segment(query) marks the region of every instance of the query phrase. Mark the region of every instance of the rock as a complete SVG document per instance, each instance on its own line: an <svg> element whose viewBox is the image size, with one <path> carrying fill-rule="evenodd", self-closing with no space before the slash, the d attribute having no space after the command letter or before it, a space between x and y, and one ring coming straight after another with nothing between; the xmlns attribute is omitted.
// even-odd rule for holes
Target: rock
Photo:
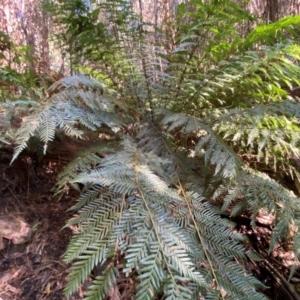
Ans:
<svg viewBox="0 0 300 300"><path fill-rule="evenodd" d="M19 218L11 216L1 215L0 216L0 249L4 248L3 247L2 237L3 239L3 237L12 241L13 244L22 244L26 242L30 239L32 234L32 230L28 224L23 220Z"/></svg>
<svg viewBox="0 0 300 300"><path fill-rule="evenodd" d="M256 221L264 225L272 225L274 223L275 219L275 215L266 211L262 209L260 209L256 217Z"/></svg>

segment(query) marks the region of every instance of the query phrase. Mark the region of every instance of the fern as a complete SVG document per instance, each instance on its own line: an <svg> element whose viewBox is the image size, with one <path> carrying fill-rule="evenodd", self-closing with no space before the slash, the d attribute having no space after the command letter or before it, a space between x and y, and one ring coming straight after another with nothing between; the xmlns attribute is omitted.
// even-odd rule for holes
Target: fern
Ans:
<svg viewBox="0 0 300 300"><path fill-rule="evenodd" d="M78 213L65 225L78 227L64 256L66 262L71 263L69 281L64 293L69 297L87 279L95 266L100 266L101 273L93 282L86 294L86 299L104 299L117 283L120 276L136 276L136 299L155 299L161 296L167 299L267 299L259 292L266 287L244 269L244 260L260 258L245 249L246 238L233 230L235 225L229 218L242 214L250 216L254 227L257 214L262 210L275 214L274 227L269 252L282 240L293 239L294 252L298 255L299 235L296 228L299 224L299 211L296 196L265 174L256 170L257 162L271 169L271 176L278 170L283 170L291 176L299 176L297 166L290 163L299 157L299 103L288 95L289 91L299 84L299 46L284 38L273 40L278 27L288 30L291 36L295 35L299 19L292 17L265 26L263 32L258 28L243 39L233 26L254 18L231 1L188 2L179 4L175 16L179 29L176 33L168 22L161 24L173 34L172 49L168 48L169 37L134 14L123 1L102 2L92 9L80 2L66 0L63 4L65 18L59 19L68 31L64 39L74 62L85 64L78 69L102 80L103 84L85 76L71 76L58 81L49 90L50 98L34 108L34 112L24 120L16 134L14 160L32 139L40 139L46 153L49 144L58 135L86 139L92 146L80 152L58 177L58 192L67 191L71 187L81 192L78 201L71 209ZM108 127L111 141L100 140L99 133ZM213 199L222 202L219 208L211 203Z"/></svg>
<svg viewBox="0 0 300 300"><path fill-rule="evenodd" d="M73 285L66 291L68 295L75 290L82 281L83 277L90 271L94 265L103 264L105 260L104 253L98 254L103 249L104 241L108 242L107 250L117 244L125 254L126 265L123 271L127 275L134 269L138 270L140 282L138 288L137 299L153 299L157 293L167 288L170 294L170 299L191 299L193 292L193 286L204 293L208 287L213 288L213 280L218 281L217 290L222 288L232 295L238 294L242 296L247 294L247 288L238 289L234 286L235 280L245 285L247 281L250 289L251 279L243 275L244 271L241 267L236 269L239 274L236 278L222 274L222 269L229 266L232 258L244 258L244 248L237 242L244 239L230 230L226 221L222 220L205 202L204 198L190 192L184 197L180 196L155 174L155 165L149 164L147 152L142 152L130 141L126 141L123 151L103 159L98 168L87 173L80 174L70 183L82 184L91 183L90 190L92 194L97 190L97 186L102 186L114 192L113 198L107 198L107 192L103 189L99 191L100 199L86 200L82 197L89 197L90 193L85 192L80 200L90 203L78 212L86 221L82 221L80 216L77 220L81 225L80 233L76 234L70 244L65 257L67 261L77 258L81 258L81 263L76 263L71 269L70 279ZM194 223L190 220L182 227L176 216L181 213L186 205L191 206L188 216L192 210L194 214ZM193 269L198 265L209 265L212 271ZM170 213L169 205L174 206L175 219ZM258 294L254 293L252 299L264 299ZM183 287L189 282L189 290ZM125 243L125 236L131 237ZM84 256L88 259L85 264ZM75 282L75 278L82 280ZM96 232L91 232L93 227ZM93 212L87 214L87 210ZM96 255L98 260L94 261ZM177 290L181 293L173 292Z"/></svg>
<svg viewBox="0 0 300 300"><path fill-rule="evenodd" d="M247 36L245 40L246 44L248 43L253 44L263 41L264 45L265 43L271 44L279 41L286 40L287 36L294 37L296 32L299 27L300 20L299 16L287 16L271 24L266 25L262 24L258 26Z"/></svg>

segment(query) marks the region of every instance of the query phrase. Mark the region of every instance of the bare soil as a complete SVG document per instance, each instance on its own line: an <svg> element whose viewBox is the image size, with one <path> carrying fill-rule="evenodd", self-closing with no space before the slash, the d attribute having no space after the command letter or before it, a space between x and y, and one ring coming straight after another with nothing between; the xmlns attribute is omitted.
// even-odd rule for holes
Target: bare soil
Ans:
<svg viewBox="0 0 300 300"><path fill-rule="evenodd" d="M0 215L8 215L21 218L29 224L33 231L31 239L26 244L14 245L9 239L3 239L4 249L0 250L0 300L38 300L43 299L60 300L65 299L63 292L67 278L67 265L60 259L65 251L72 234L69 229L62 229L68 219L72 217L72 212L66 212L76 200L76 194L65 195L61 198L53 196L57 173L63 167L56 163L48 161L39 164L36 158L34 162L31 156L22 155L13 165L9 166L11 155L4 152L0 154ZM79 291L71 300L77 300L82 299L82 292Z"/></svg>

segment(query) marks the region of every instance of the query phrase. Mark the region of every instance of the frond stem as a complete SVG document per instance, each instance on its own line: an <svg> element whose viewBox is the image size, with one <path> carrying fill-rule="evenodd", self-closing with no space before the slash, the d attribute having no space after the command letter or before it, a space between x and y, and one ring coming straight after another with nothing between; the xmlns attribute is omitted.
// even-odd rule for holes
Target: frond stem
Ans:
<svg viewBox="0 0 300 300"><path fill-rule="evenodd" d="M159 244L159 246L160 250L163 254L164 252L161 246L161 241L160 234L158 233L156 228L154 224L155 224L150 207L149 207L142 190L139 185L138 175L139 171L137 166L139 165L138 162L138 158L136 154L135 156L135 182L140 195L149 214L149 217L151 221L157 240ZM175 286L177 285L174 277L167 261L165 255L162 255L169 273ZM181 296L179 297L182 299L183 299Z"/></svg>
<svg viewBox="0 0 300 300"><path fill-rule="evenodd" d="M207 250L205 246L205 244L199 229L196 221L186 194L183 186L180 179L177 174L177 181L179 185L180 191L182 194L187 206L189 213L190 216L195 227L200 241L203 247L203 250L210 266L211 268L212 274L217 284L217 286L220 286L215 272ZM162 140L169 155L173 158L172 153L169 149L169 148L165 142L164 138L162 137L160 133L156 128L154 125L154 128L162 138ZM173 160L176 165L177 169L181 170L180 169L180 167L177 163L175 159L173 159ZM224 296L220 293L223 300L225 300ZM145 205L147 205L146 202Z"/></svg>
<svg viewBox="0 0 300 300"><path fill-rule="evenodd" d="M210 266L211 270L213 276L216 281L217 286L220 286L218 279L214 270L214 268L210 258L203 239L199 229L196 221L193 214L190 203L186 194L183 186L180 179L178 177L178 182L180 190L186 203L189 213L190 216L197 232L197 234L201 243L203 247L203 250ZM225 300L224 296L220 292L221 297Z"/></svg>

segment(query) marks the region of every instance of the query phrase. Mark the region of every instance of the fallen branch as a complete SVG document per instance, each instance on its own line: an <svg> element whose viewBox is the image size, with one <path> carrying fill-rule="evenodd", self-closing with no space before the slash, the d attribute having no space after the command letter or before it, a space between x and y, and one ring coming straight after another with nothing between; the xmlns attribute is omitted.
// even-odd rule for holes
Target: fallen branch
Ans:
<svg viewBox="0 0 300 300"><path fill-rule="evenodd" d="M266 259L262 260L262 261L265 265L265 266L271 274L275 279L279 279L280 282L286 290L290 295L293 300L300 300L300 296L299 295L296 291L293 285L286 280Z"/></svg>

